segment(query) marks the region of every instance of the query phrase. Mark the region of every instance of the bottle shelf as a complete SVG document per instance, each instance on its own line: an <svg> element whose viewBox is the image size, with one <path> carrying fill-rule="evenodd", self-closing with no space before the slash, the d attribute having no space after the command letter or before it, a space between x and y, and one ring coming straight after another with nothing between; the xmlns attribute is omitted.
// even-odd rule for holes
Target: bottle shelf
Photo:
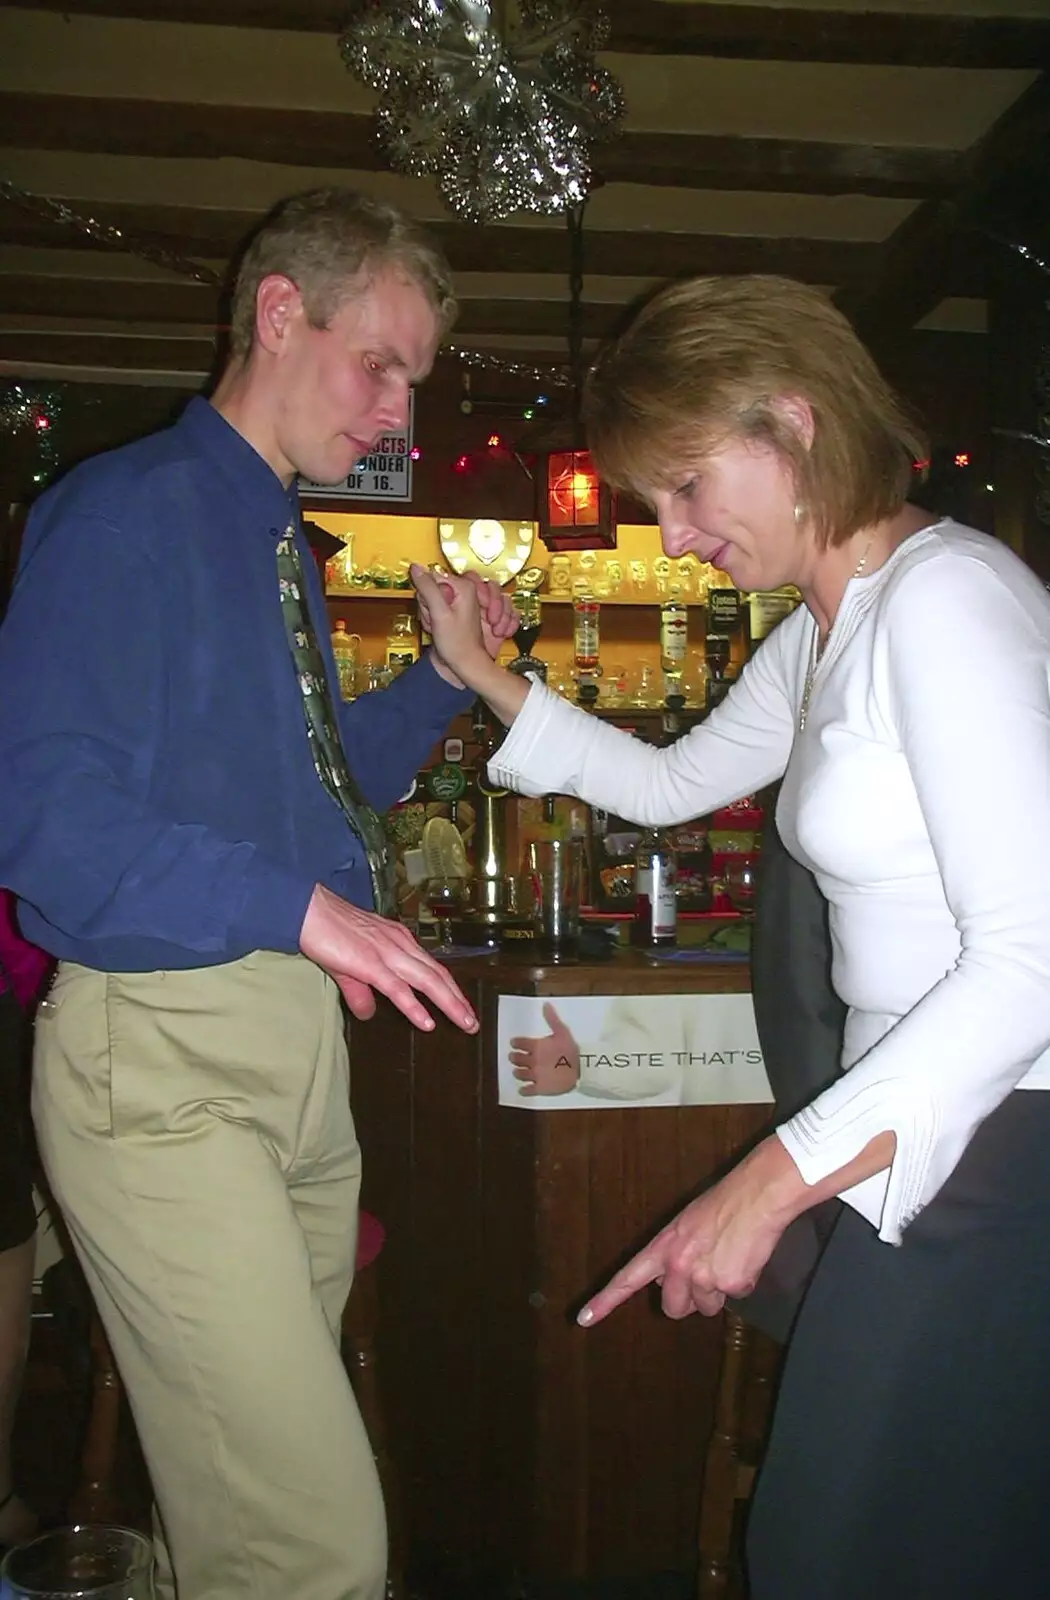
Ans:
<svg viewBox="0 0 1050 1600"><path fill-rule="evenodd" d="M415 591L411 588L360 588L347 591L326 590L326 600L401 600L415 603ZM657 610L666 602L663 598L648 599L637 597L600 597L592 596L602 608L609 607ZM569 607L577 597L566 595L550 595L540 591L539 597L542 607L550 606ZM688 607L704 603L694 599L686 599L683 603Z"/></svg>
<svg viewBox="0 0 1050 1600"><path fill-rule="evenodd" d="M398 601L414 605L416 596L413 588L361 588L348 591L338 591L326 590L325 600L346 600L369 599Z"/></svg>
<svg viewBox="0 0 1050 1600"><path fill-rule="evenodd" d="M692 922L737 921L750 914L735 910L701 911L679 910L677 916L679 921ZM581 918L590 921L603 921L630 922L634 920L634 912L605 910L591 906L583 906L580 910Z"/></svg>
<svg viewBox="0 0 1050 1600"><path fill-rule="evenodd" d="M603 607L616 607L646 609L659 609L665 602L665 597L648 599L636 596L592 596L552 595L540 592L539 597L542 606L571 606L576 598L585 598ZM682 602L687 606L700 604L702 602L687 599Z"/></svg>

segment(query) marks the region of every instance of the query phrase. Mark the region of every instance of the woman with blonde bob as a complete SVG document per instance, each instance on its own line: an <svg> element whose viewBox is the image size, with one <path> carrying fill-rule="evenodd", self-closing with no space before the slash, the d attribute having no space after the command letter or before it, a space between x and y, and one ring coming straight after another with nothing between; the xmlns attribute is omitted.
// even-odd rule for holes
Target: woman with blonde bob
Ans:
<svg viewBox="0 0 1050 1600"><path fill-rule="evenodd" d="M589 442L604 474L654 505L666 554L713 562L743 591L797 584L805 602L761 644L721 705L670 749L650 748L494 664L483 649L472 590L415 572L423 609L443 656L511 729L489 767L495 781L529 794L568 793L649 826L679 823L781 779L776 822L790 853L813 871L829 904L834 986L848 1009L840 1077L689 1205L596 1294L578 1318L587 1327L654 1282L668 1316L711 1315L752 1288L789 1221L834 1194L846 1202L804 1303L788 1355L770 1445L748 1532L752 1600L1044 1600L1050 1592L1050 1542L1044 1536L1050 1467L1050 1017L1050 597L1020 559L996 540L906 503L923 440L846 322L819 292L773 277L676 282L649 299L598 359L585 394ZM995 846L1001 829L1022 827L1024 848Z"/></svg>

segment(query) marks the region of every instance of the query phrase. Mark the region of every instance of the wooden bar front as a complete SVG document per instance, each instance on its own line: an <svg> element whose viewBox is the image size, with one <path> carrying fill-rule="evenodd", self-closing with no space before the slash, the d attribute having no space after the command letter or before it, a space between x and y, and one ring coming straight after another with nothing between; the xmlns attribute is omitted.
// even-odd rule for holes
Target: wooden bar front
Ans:
<svg viewBox="0 0 1050 1600"><path fill-rule="evenodd" d="M381 1370L413 1561L466 1587L480 1578L586 1579L688 1571L695 1561L698 1499L720 1356L721 1319L669 1322L645 1293L591 1331L576 1327L573 1316L588 1293L771 1119L771 1106L710 1106L531 1111L498 1105L496 1033L498 994L747 993L746 966L661 966L623 951L606 963L545 967L514 955L459 959L451 968L480 1013L481 1033L468 1039L441 1019L433 1035L419 1034L387 1005L370 1024L351 1026L353 1102L365 1163L363 1201L386 1225L389 1238L381 1260Z"/></svg>

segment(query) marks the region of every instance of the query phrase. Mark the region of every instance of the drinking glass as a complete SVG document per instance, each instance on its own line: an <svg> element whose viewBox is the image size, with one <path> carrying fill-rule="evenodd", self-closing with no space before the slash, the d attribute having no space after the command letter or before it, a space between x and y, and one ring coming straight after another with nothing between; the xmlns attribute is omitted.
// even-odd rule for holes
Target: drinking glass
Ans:
<svg viewBox="0 0 1050 1600"><path fill-rule="evenodd" d="M570 700L575 698L576 686L572 672L571 665L567 663L551 663L548 669L547 685L556 693Z"/></svg>
<svg viewBox="0 0 1050 1600"><path fill-rule="evenodd" d="M583 869L583 842L578 839L533 840L529 845L528 864L533 887L535 914L540 926L540 944L553 960L572 958L577 951L580 931L580 910Z"/></svg>
<svg viewBox="0 0 1050 1600"><path fill-rule="evenodd" d="M117 1525L83 1524L53 1530L9 1551L0 1568L0 1593L4 1600L153 1600L153 1559L151 1542L138 1532Z"/></svg>
<svg viewBox="0 0 1050 1600"><path fill-rule="evenodd" d="M425 895L427 906L438 925L440 933L440 948L451 949L453 945L452 920L465 904L467 896L467 881L460 876L438 875L427 879Z"/></svg>
<svg viewBox="0 0 1050 1600"><path fill-rule="evenodd" d="M603 704L613 707L624 705L627 697L628 681L628 670L625 664L615 664L605 668L600 689L600 700Z"/></svg>
<svg viewBox="0 0 1050 1600"><path fill-rule="evenodd" d="M659 691L656 668L650 662L646 662L641 665L635 692L634 703L639 707L651 707L657 705L659 698Z"/></svg>
<svg viewBox="0 0 1050 1600"><path fill-rule="evenodd" d="M740 855L728 858L723 873L723 880L727 896L734 909L745 915L752 914L754 906L758 866L758 858L754 855Z"/></svg>

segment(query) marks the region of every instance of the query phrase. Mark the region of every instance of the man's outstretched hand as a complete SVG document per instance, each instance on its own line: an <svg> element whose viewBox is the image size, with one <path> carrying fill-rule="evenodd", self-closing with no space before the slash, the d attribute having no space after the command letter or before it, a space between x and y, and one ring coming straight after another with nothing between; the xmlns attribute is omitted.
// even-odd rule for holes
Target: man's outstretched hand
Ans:
<svg viewBox="0 0 1050 1600"><path fill-rule="evenodd" d="M430 1031L435 1021L418 996L423 995L466 1033L476 1033L479 1022L467 999L444 967L424 950L404 925L351 904L324 887L316 885L300 933L300 951L330 974L340 989L353 1016L368 1021L376 1010L375 991L384 994L415 1026Z"/></svg>

